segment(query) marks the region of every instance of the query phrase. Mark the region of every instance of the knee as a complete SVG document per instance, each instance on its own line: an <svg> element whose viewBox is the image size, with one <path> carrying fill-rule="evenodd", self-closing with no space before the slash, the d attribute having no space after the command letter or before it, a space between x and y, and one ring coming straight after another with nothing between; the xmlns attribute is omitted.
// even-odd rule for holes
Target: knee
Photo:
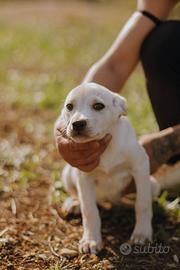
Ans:
<svg viewBox="0 0 180 270"><path fill-rule="evenodd" d="M165 71L174 65L175 61L177 61L177 52L180 47L180 23L176 21L167 21L162 24L151 31L144 41L141 48L140 55L141 60L146 76L158 76L158 78L164 78L164 71Z"/></svg>

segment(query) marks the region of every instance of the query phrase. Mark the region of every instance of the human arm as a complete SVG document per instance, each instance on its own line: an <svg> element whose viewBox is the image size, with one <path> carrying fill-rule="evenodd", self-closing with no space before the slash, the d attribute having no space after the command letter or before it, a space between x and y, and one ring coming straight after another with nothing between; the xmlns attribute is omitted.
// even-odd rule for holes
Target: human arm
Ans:
<svg viewBox="0 0 180 270"><path fill-rule="evenodd" d="M84 82L89 82L94 81L107 87L113 91L118 92L121 88L129 76L139 60L139 52L143 41L148 34L155 26L153 22L138 12L135 12L128 21L109 50L107 52L89 71L85 77ZM105 138L97 143L99 143L98 147L91 153L93 141L87 144L76 144L64 137L59 126L57 126L55 130L55 137L59 151L64 159L73 166L77 167L84 171L91 171L98 165L101 155L106 148L110 140L110 139ZM156 1L148 0L139 0L136 7L140 10L145 10L150 12L160 19L165 19L177 1L171 0L160 0ZM81 146L84 150L80 149Z"/></svg>
<svg viewBox="0 0 180 270"><path fill-rule="evenodd" d="M155 27L155 23L136 10L122 29L110 48L101 59L96 62L90 69L84 79L84 82L90 82L92 81L103 85L115 92L119 92L119 91L130 75L137 64L139 59L139 55L141 46L145 38L151 30ZM174 6L178 1L172 0L160 0L156 1L148 0L137 0L137 10L145 10L153 14L158 18L162 20L166 19L170 12Z"/></svg>

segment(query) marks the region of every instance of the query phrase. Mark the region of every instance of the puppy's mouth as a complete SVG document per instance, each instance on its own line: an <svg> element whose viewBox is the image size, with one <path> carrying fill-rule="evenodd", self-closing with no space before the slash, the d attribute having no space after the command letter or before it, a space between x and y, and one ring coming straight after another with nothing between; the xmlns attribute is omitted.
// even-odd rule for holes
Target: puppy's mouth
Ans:
<svg viewBox="0 0 180 270"><path fill-rule="evenodd" d="M73 141L79 143L84 143L96 140L99 140L101 139L106 135L102 134L104 135L100 134L102 135L98 134L89 134L83 133L85 134L72 134L69 136L68 137Z"/></svg>
<svg viewBox="0 0 180 270"><path fill-rule="evenodd" d="M74 140L73 141L81 143L91 141L93 140L93 137L90 135L89 135L87 131L81 132L71 131L68 137L72 139L70 140Z"/></svg>
<svg viewBox="0 0 180 270"><path fill-rule="evenodd" d="M100 134L91 134L93 133L89 130L88 129L84 131L79 132L71 130L70 131L67 127L66 132L66 137L70 139L75 142L79 143L83 143L92 141L97 139L101 139L103 137L98 135Z"/></svg>

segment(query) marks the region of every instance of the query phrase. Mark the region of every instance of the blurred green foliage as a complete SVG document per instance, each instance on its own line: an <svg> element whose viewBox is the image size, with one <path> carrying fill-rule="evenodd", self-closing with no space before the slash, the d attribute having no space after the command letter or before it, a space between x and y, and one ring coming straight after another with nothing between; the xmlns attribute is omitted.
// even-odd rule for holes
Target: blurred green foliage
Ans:
<svg viewBox="0 0 180 270"><path fill-rule="evenodd" d="M14 4L2 6L0 14L0 102L14 105L22 107L26 106L51 109L58 112L63 101L66 95L70 89L80 83L88 69L110 46L117 34L119 30L133 11L135 4L130 1L122 1L121 5L115 0L115 4L105 3L97 6L92 4L83 5L81 14L77 5L64 5L61 2L54 7L57 7L56 11L49 5L43 7L42 3L30 9L28 5L21 10L20 3L13 11ZM134 73L124 88L122 94L127 97L129 110L129 116L138 134L142 134L156 130L157 128L145 88L145 84L142 70L139 67ZM80 1L76 3L81 7ZM49 21L46 18L48 13ZM118 14L122 14L121 18Z"/></svg>

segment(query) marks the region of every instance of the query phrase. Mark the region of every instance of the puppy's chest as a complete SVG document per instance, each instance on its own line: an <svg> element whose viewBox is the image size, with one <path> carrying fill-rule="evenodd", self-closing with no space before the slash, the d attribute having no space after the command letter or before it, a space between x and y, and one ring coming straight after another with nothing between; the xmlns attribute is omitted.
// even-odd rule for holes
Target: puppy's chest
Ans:
<svg viewBox="0 0 180 270"><path fill-rule="evenodd" d="M96 194L97 202L102 203L100 202L108 201L112 203L117 203L119 202L121 197L121 193L124 189L131 181L132 177L131 174L130 169L127 164L124 163L115 167L107 173L100 169L101 168L97 169L96 174L94 178L94 182L96 187Z"/></svg>

